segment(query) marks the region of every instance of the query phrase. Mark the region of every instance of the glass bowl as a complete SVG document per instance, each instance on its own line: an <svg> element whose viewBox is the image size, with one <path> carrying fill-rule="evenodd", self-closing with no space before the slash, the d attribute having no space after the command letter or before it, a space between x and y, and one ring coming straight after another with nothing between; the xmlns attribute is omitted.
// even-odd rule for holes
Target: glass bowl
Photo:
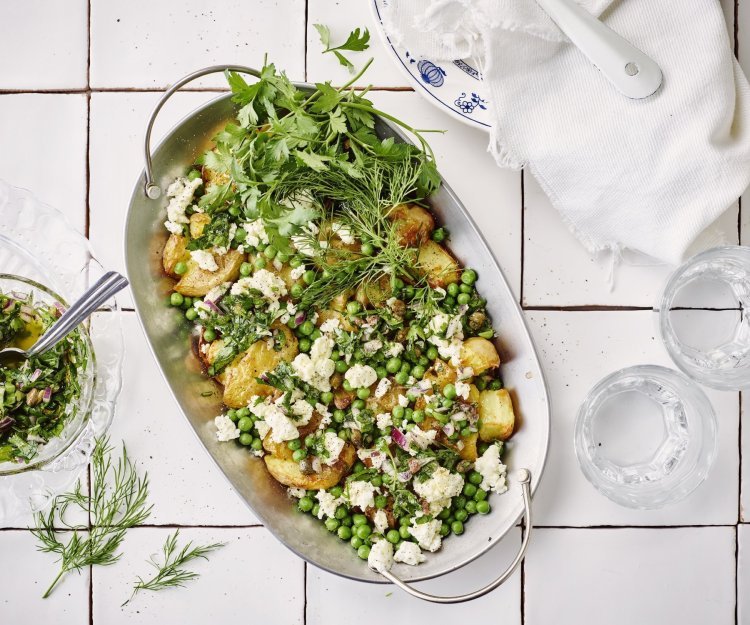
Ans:
<svg viewBox="0 0 750 625"><path fill-rule="evenodd" d="M576 455L582 471L594 487L614 502L627 507L643 509L659 508L684 498L706 478L716 452L716 418L711 404L703 391L684 374L661 366L641 365L620 370L602 379L589 393L579 411L575 425L574 442Z"/></svg>
<svg viewBox="0 0 750 625"><path fill-rule="evenodd" d="M97 437L105 433L111 423L122 380L123 339L120 314L116 299L112 298L90 318L86 329L92 355L85 388L76 413L66 426L60 438L45 445L40 456L27 465L16 465L8 462L0 464L0 527L26 527L31 520L31 513L41 510L57 495L70 489L87 465ZM0 181L0 268L10 282L0 283L3 290L11 282L22 283L17 289L26 292L31 286L40 298L51 298L62 303L74 301L105 272L96 259L86 238L71 225L62 213L38 200L28 191L12 187Z"/></svg>
<svg viewBox="0 0 750 625"><path fill-rule="evenodd" d="M86 367L79 371L78 381L81 391L77 399L66 407L66 417L63 429L59 435L50 439L46 444L40 445L36 455L29 462L5 461L0 462L0 477L27 471L36 470L60 456L72 444L76 441L90 419L93 402L93 394L96 383L96 356L85 324L80 327L86 358ZM67 308L68 304L63 298L37 282L18 276L7 274L0 274L0 293L13 296L17 299L25 299L31 294L33 306L43 305Z"/></svg>
<svg viewBox="0 0 750 625"><path fill-rule="evenodd" d="M689 376L704 385L721 390L737 390L750 389L750 269L750 246L723 246L700 253L678 268L669 278L658 306L659 329L666 348L677 367Z"/></svg>

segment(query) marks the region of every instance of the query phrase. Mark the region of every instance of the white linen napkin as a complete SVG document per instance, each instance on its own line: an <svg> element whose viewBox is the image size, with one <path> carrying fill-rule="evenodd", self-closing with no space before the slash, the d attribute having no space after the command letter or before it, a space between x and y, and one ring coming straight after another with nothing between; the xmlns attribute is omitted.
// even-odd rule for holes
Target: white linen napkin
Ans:
<svg viewBox="0 0 750 625"><path fill-rule="evenodd" d="M733 55L719 1L709 0L578 0L581 5L654 59L664 72L664 83L654 95L642 100L631 100L620 94L564 35L533 0L389 0L383 13L384 25L391 39L425 58L444 60L471 58L481 66L491 100L492 124L489 149L501 166L526 169L532 173L572 231L590 252L634 250L667 262L678 263L694 239L739 197L750 181L750 87Z"/></svg>

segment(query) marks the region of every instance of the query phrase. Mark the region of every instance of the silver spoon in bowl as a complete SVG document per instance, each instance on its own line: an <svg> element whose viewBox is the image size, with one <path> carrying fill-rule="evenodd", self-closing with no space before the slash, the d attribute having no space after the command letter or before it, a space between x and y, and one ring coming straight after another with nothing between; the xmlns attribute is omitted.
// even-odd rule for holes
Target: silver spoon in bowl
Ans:
<svg viewBox="0 0 750 625"><path fill-rule="evenodd" d="M61 316L41 337L30 349L26 350L14 347L6 347L0 351L0 367L14 365L43 353L52 348L91 315L99 306L128 285L128 280L117 272L110 271L103 276L91 287L72 305Z"/></svg>

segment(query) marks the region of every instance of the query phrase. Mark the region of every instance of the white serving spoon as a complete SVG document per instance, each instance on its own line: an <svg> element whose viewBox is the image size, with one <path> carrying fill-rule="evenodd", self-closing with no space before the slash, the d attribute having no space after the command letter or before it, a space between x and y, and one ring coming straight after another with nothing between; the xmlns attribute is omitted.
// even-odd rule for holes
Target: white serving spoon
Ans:
<svg viewBox="0 0 750 625"><path fill-rule="evenodd" d="M536 0L537 4L543 9L570 40L602 73L623 95L633 99L641 99L652 95L662 83L662 73L660 67L649 57L572 0Z"/></svg>

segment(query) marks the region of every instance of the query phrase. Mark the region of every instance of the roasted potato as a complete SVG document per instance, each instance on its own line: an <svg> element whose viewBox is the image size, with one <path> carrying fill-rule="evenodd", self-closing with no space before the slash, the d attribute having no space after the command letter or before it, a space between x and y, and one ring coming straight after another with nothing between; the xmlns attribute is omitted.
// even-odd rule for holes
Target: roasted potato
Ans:
<svg viewBox="0 0 750 625"><path fill-rule="evenodd" d="M392 208L387 217L395 223L395 232L401 245L405 247L418 247L424 242L428 240L434 228L434 220L430 212L418 205L408 204L400 204Z"/></svg>
<svg viewBox="0 0 750 625"><path fill-rule="evenodd" d="M209 366L214 362L219 351L220 351L224 344L221 338L210 343L208 350L204 353L200 352L201 359L207 368ZM213 377L224 386L226 379L226 368L217 375Z"/></svg>
<svg viewBox="0 0 750 625"><path fill-rule="evenodd" d="M510 395L506 389L499 390L485 390L480 393L479 408L479 436L482 441L487 442L498 440L506 440L513 434L515 418L513 406Z"/></svg>
<svg viewBox="0 0 750 625"><path fill-rule="evenodd" d="M179 277L175 274L174 269L178 262L186 262L190 259L190 255L187 249L187 239L183 236L171 234L164 247L162 254L162 262L165 273L172 277Z"/></svg>
<svg viewBox="0 0 750 625"><path fill-rule="evenodd" d="M212 186L226 184L232 180L227 172L220 172L207 167L202 167L202 176L206 189L208 189Z"/></svg>
<svg viewBox="0 0 750 625"><path fill-rule="evenodd" d="M401 394L405 395L407 390L403 387L394 383L384 395L380 398L375 398L373 393L366 399L366 407L376 413L391 412L394 407L398 405L398 398Z"/></svg>
<svg viewBox="0 0 750 625"><path fill-rule="evenodd" d="M175 285L174 290L186 296L203 296L214 287L228 281L235 281L239 276L240 267L244 261L245 255L240 253L236 250L229 250L225 255L215 255L215 260L218 266L216 271L210 272L202 269L192 260L187 261L188 271L181 276L179 282Z"/></svg>
<svg viewBox="0 0 750 625"><path fill-rule="evenodd" d="M461 366L466 367L472 367L475 376L493 368L497 368L500 364L500 358L494 344L488 340L481 337L473 337L466 340L461 346L460 357Z"/></svg>
<svg viewBox="0 0 750 625"><path fill-rule="evenodd" d="M298 342L293 333L286 325L276 322L271 327L284 333L286 340L279 351L268 345L266 338L262 339L253 344L245 353L240 355L224 369L224 403L231 408L240 408L246 406L253 395L267 396L273 393L274 388L255 380L262 374L275 368L280 362L292 360L298 354Z"/></svg>
<svg viewBox="0 0 750 625"><path fill-rule="evenodd" d="M332 309L320 310L316 324L319 327L325 322L331 319L338 319L340 323L340 327L344 330L351 332L356 329L346 316L337 310Z"/></svg>
<svg viewBox="0 0 750 625"><path fill-rule="evenodd" d="M377 308L383 306L387 300L393 296L393 291L391 286L389 277L383 276L375 282L365 282L356 290L355 299L365 308Z"/></svg>
<svg viewBox="0 0 750 625"><path fill-rule="evenodd" d="M308 490L317 490L331 488L337 484L353 465L356 459L356 453L354 447L348 442L344 447L337 462L331 466L324 466L320 472L307 474L302 472L300 468L300 463L290 460L280 458L273 455L265 455L264 460L269 471L276 480L289 487L302 488Z"/></svg>
<svg viewBox="0 0 750 625"><path fill-rule="evenodd" d="M449 284L458 281L460 277L460 269L458 263L448 251L439 244L431 240L426 240L419 248L417 263L420 270L426 275L428 284L433 288L440 287L445 287Z"/></svg>
<svg viewBox="0 0 750 625"><path fill-rule="evenodd" d="M463 460L474 461L478 458L478 452L477 448L478 436L478 432L473 432L468 436L459 438L459 441L464 444L459 448L458 441L454 442L446 440L446 444L451 448L455 450Z"/></svg>
<svg viewBox="0 0 750 625"><path fill-rule="evenodd" d="M205 227L211 222L211 217L204 213L195 213L190 217L189 226L190 236L194 239L199 238L203 233Z"/></svg>
<svg viewBox="0 0 750 625"><path fill-rule="evenodd" d="M446 385L450 383L455 383L457 379L457 371L449 364L437 358L432 366L426 373L424 378L430 380L437 389L440 390Z"/></svg>

